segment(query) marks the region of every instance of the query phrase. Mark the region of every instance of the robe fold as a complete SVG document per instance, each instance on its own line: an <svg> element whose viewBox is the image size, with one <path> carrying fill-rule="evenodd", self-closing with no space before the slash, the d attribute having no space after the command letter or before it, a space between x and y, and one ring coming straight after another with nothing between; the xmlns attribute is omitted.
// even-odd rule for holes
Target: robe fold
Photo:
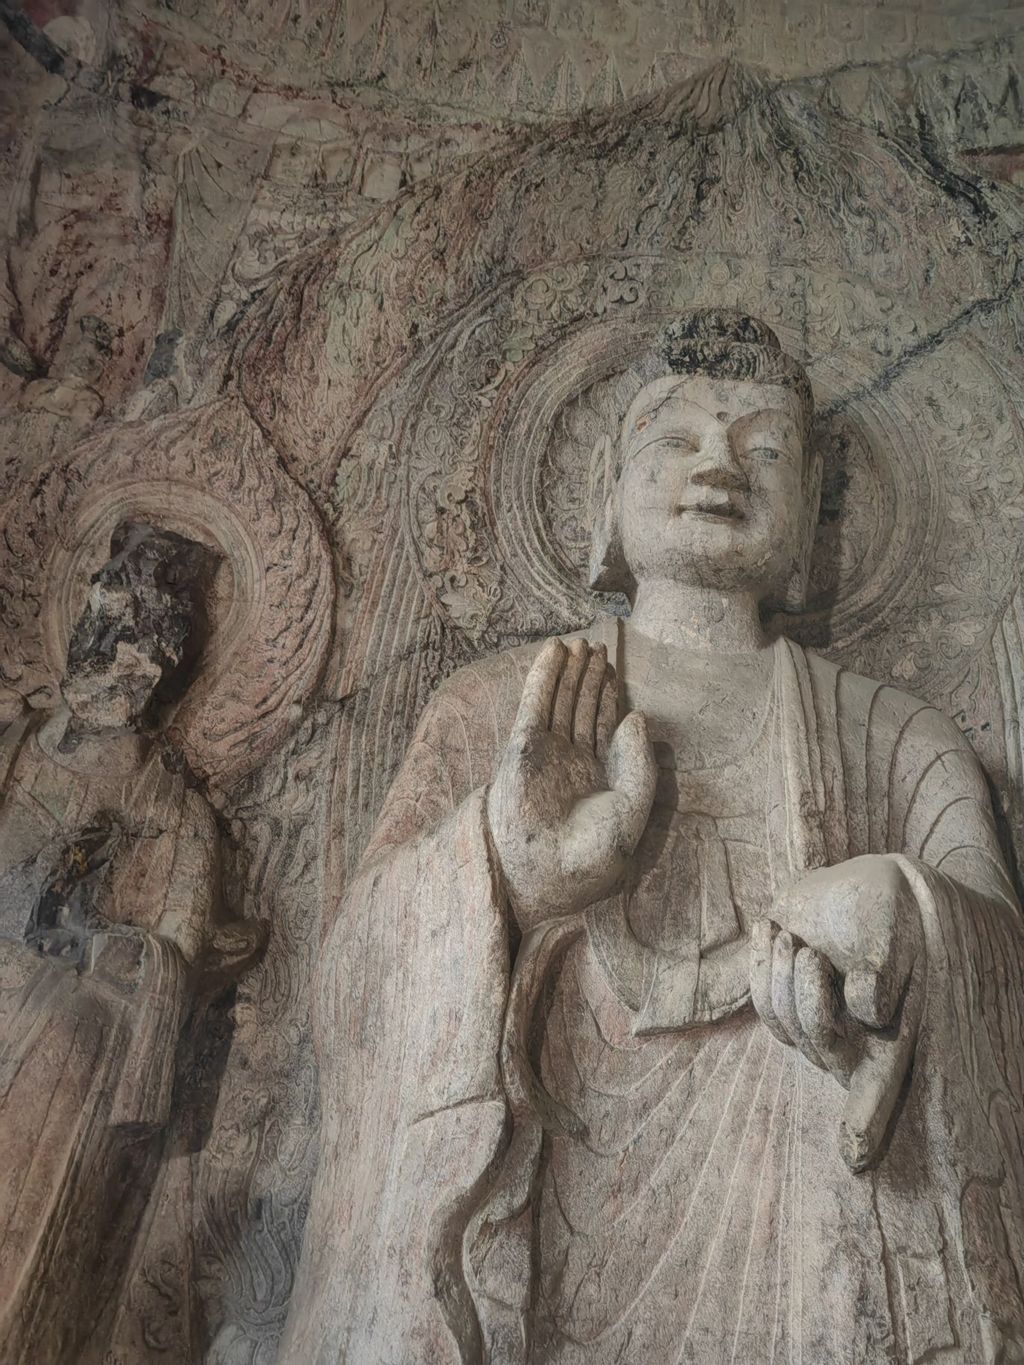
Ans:
<svg viewBox="0 0 1024 1365"><path fill-rule="evenodd" d="M111 769L77 773L49 758L38 742L39 714L9 728L0 745L0 1150L0 1360L16 1365L99 1365L109 1359L108 1341L123 1279L160 1160L162 1137L171 1114L178 1042L194 1000L187 963L177 945L155 930L183 917L203 898L216 899L212 818L180 781L156 762L127 777ZM95 883L96 914L61 939L61 928L38 921L37 912L57 869L83 833L119 814L123 822L109 862Z"/></svg>
<svg viewBox="0 0 1024 1365"><path fill-rule="evenodd" d="M639 949L636 998L602 962L620 898L519 939L505 903L487 831L484 803L538 645L463 668L430 701L324 950L316 1007L323 1104L322 1151L282 1359L294 1365L411 1365L415 1362L583 1363L948 1362L1024 1361L1024 1076L1024 929L995 835L985 779L957 727L930 707L781 641L777 645L763 868L772 894L808 871L869 852L897 856L918 904L925 946L925 1005L913 1065L883 1156L873 1170L853 1175L838 1150L844 1089L766 1031L744 995L719 1009L700 992L700 961L648 971ZM629 630L605 621L586 634L629 654Z"/></svg>

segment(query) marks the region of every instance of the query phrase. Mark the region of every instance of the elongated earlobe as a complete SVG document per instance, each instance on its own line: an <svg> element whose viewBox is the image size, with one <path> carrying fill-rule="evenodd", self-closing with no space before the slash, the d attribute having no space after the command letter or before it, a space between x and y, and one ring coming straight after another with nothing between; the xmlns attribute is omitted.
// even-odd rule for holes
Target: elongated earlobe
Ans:
<svg viewBox="0 0 1024 1365"><path fill-rule="evenodd" d="M798 614L802 612L806 604L806 599L809 575L809 561L802 556L802 562L798 563L787 584L783 599L780 604L780 609L787 614Z"/></svg>
<svg viewBox="0 0 1024 1365"><path fill-rule="evenodd" d="M822 459L820 453L814 451L808 459L803 484L804 519L793 570L779 608L786 613L797 614L805 610L811 563L819 511L822 474Z"/></svg>
<svg viewBox="0 0 1024 1365"><path fill-rule="evenodd" d="M613 443L606 434L598 439L591 457L589 492L590 519L592 531L588 581L593 590L604 592L628 592L631 578L624 556L618 524L618 503Z"/></svg>
<svg viewBox="0 0 1024 1365"><path fill-rule="evenodd" d="M606 500L593 528L589 569L589 586L596 591L609 592L619 592L628 591L630 576L625 562L616 522L615 496L611 495Z"/></svg>

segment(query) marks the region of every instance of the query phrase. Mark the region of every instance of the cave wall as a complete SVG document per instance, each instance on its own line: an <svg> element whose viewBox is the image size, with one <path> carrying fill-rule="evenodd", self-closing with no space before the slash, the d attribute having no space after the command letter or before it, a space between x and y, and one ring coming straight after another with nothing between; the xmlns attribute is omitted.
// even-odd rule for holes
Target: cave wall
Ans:
<svg viewBox="0 0 1024 1365"><path fill-rule="evenodd" d="M986 762L1011 854L1024 854L1019 688L1024 667L1021 527L1024 516L1024 322L1020 286L1024 125L1020 6L706 3L417 3L36 3L1 7L6 212L0 343L4 489L0 669L6 718L53 702L61 639L53 602L80 598L114 512L96 490L131 487L117 496L218 539L243 470L257 490L288 483L314 508L330 557L334 589L289 598L287 575L274 589L279 609L331 633L312 694L268 725L232 739L251 759L192 757L230 844L229 895L271 927L267 956L211 1014L180 1079L166 1155L113 1328L112 1361L272 1362L287 1311L316 1151L317 1093L307 1011L320 941L427 696L458 665L504 645L586 625L596 605L584 588L587 459L595 437L619 418L642 380L654 333L682 307L719 303L762 315L807 364L818 398L826 474L810 607L789 629L838 660L916 692L954 716ZM255 551L235 594L263 593L270 570ZM254 492L257 525L276 499ZM236 716L257 704L242 687Z"/></svg>

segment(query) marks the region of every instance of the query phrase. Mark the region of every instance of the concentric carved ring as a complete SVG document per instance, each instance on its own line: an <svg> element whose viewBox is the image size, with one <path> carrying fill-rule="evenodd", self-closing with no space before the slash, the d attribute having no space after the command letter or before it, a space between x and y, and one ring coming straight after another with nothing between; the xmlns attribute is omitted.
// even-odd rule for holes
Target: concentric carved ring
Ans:
<svg viewBox="0 0 1024 1365"><path fill-rule="evenodd" d="M398 460L405 473L405 525L436 608L484 645L519 634L577 628L593 616L597 604L585 588L587 475L594 437L602 428L613 434L636 390L651 375L658 332L680 309L713 304L741 307L769 321L789 348L806 359L820 413L814 436L825 459L824 491L807 612L786 628L810 643L825 645L847 662L923 690L956 672L977 642L977 629L991 628L1017 583L1017 555L993 555L979 570L970 554L973 538L990 533L992 517L1002 525L992 539L1000 546L1017 546L1014 527L1024 511L1024 446L1012 398L976 336L962 335L904 365L892 364L904 338L921 332L903 305L895 325L893 299L867 284L815 274L812 270L722 257L693 264L676 258L602 259L552 266L512 282L466 314L437 345L415 388L406 387ZM984 497L988 479L1001 489L998 501Z"/></svg>
<svg viewBox="0 0 1024 1365"><path fill-rule="evenodd" d="M320 676L330 639L333 597L331 561L316 514L308 499L266 451L258 431L239 404L227 401L189 412L116 429L86 443L9 507L4 529L11 550L3 569L12 641L0 663L7 687L38 707L54 701L72 628L87 594L90 575L108 558L111 533L124 518L144 519L199 540L219 550L225 560L213 589L211 638L197 678L173 720L172 732L196 773L229 784L260 761L281 738Z"/></svg>

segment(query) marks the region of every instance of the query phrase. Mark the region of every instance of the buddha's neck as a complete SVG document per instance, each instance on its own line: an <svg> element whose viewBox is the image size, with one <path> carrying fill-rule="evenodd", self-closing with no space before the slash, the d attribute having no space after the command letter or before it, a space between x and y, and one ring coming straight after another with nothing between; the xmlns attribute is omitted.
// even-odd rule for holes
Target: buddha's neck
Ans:
<svg viewBox="0 0 1024 1365"><path fill-rule="evenodd" d="M637 588L630 620L632 628L651 639L683 649L705 653L754 653L764 649L772 642L762 626L757 595L747 591L730 592L661 579L642 581Z"/></svg>

